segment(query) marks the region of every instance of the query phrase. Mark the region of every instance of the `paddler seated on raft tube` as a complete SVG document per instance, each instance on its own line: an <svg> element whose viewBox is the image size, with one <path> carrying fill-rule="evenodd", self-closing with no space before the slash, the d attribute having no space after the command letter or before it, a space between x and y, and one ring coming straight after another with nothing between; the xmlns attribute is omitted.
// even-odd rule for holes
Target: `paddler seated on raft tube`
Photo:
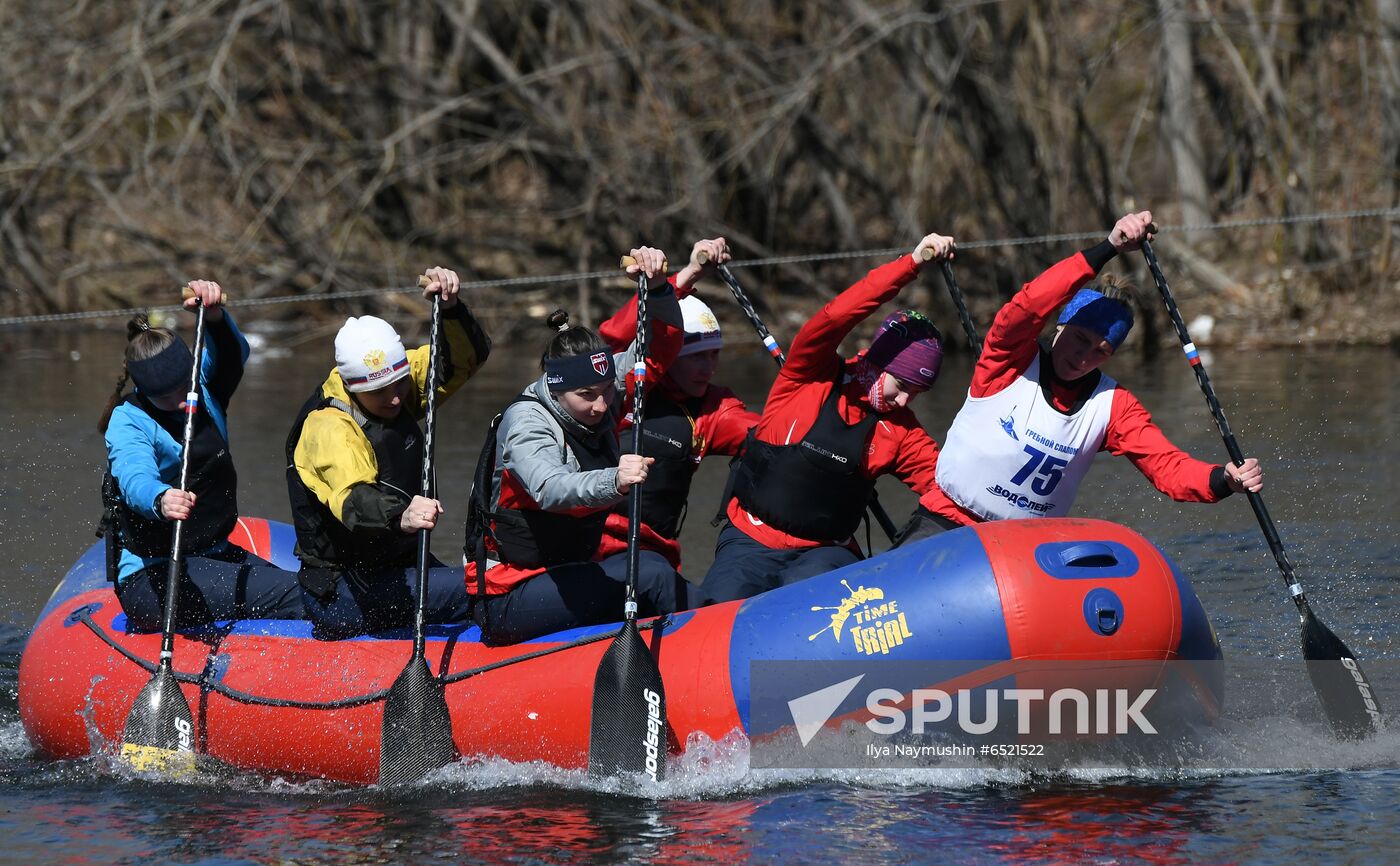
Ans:
<svg viewBox="0 0 1400 866"><path fill-rule="evenodd" d="M477 469L466 533L466 585L478 597L474 615L487 644L510 644L571 627L618 621L622 616L627 577L628 495L633 485L644 482L655 459L620 452L616 421L625 411L639 349L635 343L615 356L598 334L583 326L568 326L568 314L559 309L546 319L553 334L541 359L542 374L505 408L483 449ZM628 272L645 271L652 280L647 302L651 344L646 348L647 382L655 382L682 346L681 314L672 286L661 277L665 258L659 250L645 246L631 251L636 263ZM635 592L641 617L670 613L686 607L686 585L677 571L676 545L644 524L639 529L640 550Z"/></svg>
<svg viewBox="0 0 1400 866"><path fill-rule="evenodd" d="M426 412L430 346L407 351L391 324L372 315L348 319L335 339L336 366L301 409L287 439L287 479L302 568L299 574L307 612L317 639L336 639L412 624L417 604L416 550L418 530L434 528L443 509L438 500L420 496L424 438L418 422ZM488 359L490 341L461 298L458 274L445 268L430 268L424 298L441 294L438 401L448 398ZM458 567L449 568L431 558L426 613L428 623L461 623L469 620L469 602Z"/></svg>
<svg viewBox="0 0 1400 866"><path fill-rule="evenodd" d="M656 459L641 490L643 522L665 539L677 539L687 512L691 481L703 458L710 455L732 456L738 453L749 431L760 419L729 388L713 384L723 343L719 322L708 305L693 293L697 282L731 257L724 237L695 242L689 263L669 278L679 300L684 329L683 346L646 399L642 454ZM599 333L614 352L622 352L635 339L637 308L635 294L614 316L600 326ZM622 452L633 452L631 413L620 419ZM707 261L702 265L696 263L703 253Z"/></svg>
<svg viewBox="0 0 1400 866"><path fill-rule="evenodd" d="M304 614L295 574L280 569L226 541L238 522L237 477L230 451L226 411L241 378L250 347L220 303L224 296L218 283L195 280L184 307L193 310L197 301L204 304L206 333L186 490L178 490L188 393L194 359L186 343L170 329L151 327L143 314L130 319L124 369L100 425L106 443L108 462L103 488L104 507L103 534L109 546L109 572L131 631L157 631L161 628L174 520L185 521L181 539L184 567L178 586L176 629L191 629L221 620L301 618ZM123 394L128 378L136 386L131 393Z"/></svg>
<svg viewBox="0 0 1400 866"><path fill-rule="evenodd" d="M1094 286L1085 286L1118 253L1139 249L1149 235L1150 211L1122 216L1104 241L1056 263L1017 293L995 316L972 376L967 399L952 423L940 456L935 487L924 495L900 542L987 520L1068 515L1080 483L1100 450L1127 457L1159 491L1179 502L1216 502L1235 492L1257 492L1263 487L1262 470L1254 457L1237 466L1200 462L1171 444L1136 397L1098 369L1121 347L1133 324L1131 283L1112 275L1103 275ZM1039 335L1057 309L1061 309L1049 350L1040 346Z"/></svg>
<svg viewBox="0 0 1400 866"><path fill-rule="evenodd" d="M938 449L908 405L935 383L943 356L938 329L916 311L896 311L881 322L868 349L847 360L837 353L842 340L929 264L953 256L953 238L929 233L911 254L874 269L831 301L799 330L768 396L759 424L751 433L733 472L733 496L726 505L727 520L718 537L714 562L697 592L705 604L741 599L852 563L861 557L853 539L879 476L890 472L920 494L932 488Z"/></svg>

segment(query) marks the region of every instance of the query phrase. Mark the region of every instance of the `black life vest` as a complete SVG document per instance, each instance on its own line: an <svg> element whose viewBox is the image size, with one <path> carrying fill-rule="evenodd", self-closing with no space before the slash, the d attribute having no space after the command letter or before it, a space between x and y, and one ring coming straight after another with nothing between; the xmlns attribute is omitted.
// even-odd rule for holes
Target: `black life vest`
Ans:
<svg viewBox="0 0 1400 866"><path fill-rule="evenodd" d="M390 421L374 417L336 398L324 397L319 386L297 414L285 446L288 491L297 539L296 553L308 567L361 568L383 566L412 566L416 560L417 535L391 530L380 533L353 532L306 487L295 466L294 453L310 413L329 407L345 412L358 424L374 451L378 472L377 483L400 489L410 500L420 488L423 454L423 437L417 422L406 408Z"/></svg>
<svg viewBox="0 0 1400 866"><path fill-rule="evenodd" d="M751 429L734 473L734 493L745 510L777 529L800 538L815 540L839 540L851 536L857 529L876 485L863 471L867 443L879 416L869 411L854 425L846 425L837 409L841 386L836 384L809 431L797 442L779 446L759 440Z"/></svg>
<svg viewBox="0 0 1400 866"><path fill-rule="evenodd" d="M697 467L694 417L702 398L678 402L659 395L647 398L643 432L642 455L656 459L648 471L646 483L641 487L641 512L643 523L662 536L671 539L677 538L682 525L692 480ZM629 428L620 436L623 453L633 453L635 428Z"/></svg>
<svg viewBox="0 0 1400 866"><path fill-rule="evenodd" d="M612 512L625 513L626 500L610 508L582 516L540 510L501 507L494 483L499 414L493 422L479 458L468 514L465 554L478 562L480 575L484 550L492 550L499 560L523 568L545 568L566 563L590 561L596 553L601 542L607 515ZM620 458L618 443L610 428L586 439L578 436L563 425L559 425L567 449L578 463L582 472L616 467ZM520 394L507 407L523 402L544 403L533 395Z"/></svg>
<svg viewBox="0 0 1400 866"><path fill-rule="evenodd" d="M226 539L236 526L238 514L236 497L237 473L226 440L202 406L195 414L190 449L187 489L196 496L196 506L184 524L182 544L184 550L191 552L208 550ZM115 517L115 532L108 530L108 540L113 543L112 557L119 546L145 558L167 556L171 553L173 522L159 518L150 520L126 505L118 483L108 470L103 482L104 505ZM161 411L138 393L132 392L123 401L146 413L179 444L183 441L185 413Z"/></svg>

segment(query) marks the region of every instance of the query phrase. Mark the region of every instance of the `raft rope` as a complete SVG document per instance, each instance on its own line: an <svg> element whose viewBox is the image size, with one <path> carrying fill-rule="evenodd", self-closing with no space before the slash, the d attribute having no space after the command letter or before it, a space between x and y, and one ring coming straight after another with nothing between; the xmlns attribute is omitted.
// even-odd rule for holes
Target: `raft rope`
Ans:
<svg viewBox="0 0 1400 866"><path fill-rule="evenodd" d="M1190 233L1273 226L1379 218L1400 218L1400 208L1377 208L1360 210L1321 212L1299 215L1161 227L1158 233ZM263 298L247 298L226 305L238 309L311 301L319 302L419 292L420 288L414 286L365 289L313 294L286 295ZM907 248L899 247L772 257L730 262L730 268L746 268L870 258L907 252ZM606 270L462 282L462 291L523 286L539 286L588 280L615 279L619 273L615 270ZM139 313L180 311L182 305L170 305L8 317L0 318L0 326L72 321L131 316ZM957 247L962 250L998 247L1015 247L1102 238L1104 231L1094 231L962 242Z"/></svg>
<svg viewBox="0 0 1400 866"><path fill-rule="evenodd" d="M260 696L224 685L208 676L209 667L206 663L206 670L198 675L172 672L178 682L194 685L241 703L261 706L315 710L331 710L351 708L385 700L389 693L388 689L327 701L308 701ZM437 678L444 686L454 684L484 673L601 641L615 639L621 629L577 639L570 643L538 650ZM71 613L69 619L83 624L102 641L129 661L150 673L154 673L158 664L138 656L119 643L91 618L91 610L84 606ZM668 615L638 626L639 631L652 630L670 625L673 619Z"/></svg>

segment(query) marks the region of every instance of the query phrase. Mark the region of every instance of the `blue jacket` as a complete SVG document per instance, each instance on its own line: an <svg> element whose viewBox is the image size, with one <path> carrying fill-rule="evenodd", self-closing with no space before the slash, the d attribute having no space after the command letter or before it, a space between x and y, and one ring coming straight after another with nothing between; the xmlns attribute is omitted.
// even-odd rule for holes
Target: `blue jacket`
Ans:
<svg viewBox="0 0 1400 866"><path fill-rule="evenodd" d="M158 496L178 483L183 446L137 405L123 401L113 411L105 436L109 469L119 484L124 504L133 511L149 519L161 519L155 507ZM226 441L228 437L226 407L241 379L244 365L250 353L250 346L226 310L222 322L206 323L206 338L200 378L201 406ZM143 557L123 548L118 571L119 583L140 569L167 561L168 557ZM191 552L195 555L217 552L227 546L227 541L207 550Z"/></svg>

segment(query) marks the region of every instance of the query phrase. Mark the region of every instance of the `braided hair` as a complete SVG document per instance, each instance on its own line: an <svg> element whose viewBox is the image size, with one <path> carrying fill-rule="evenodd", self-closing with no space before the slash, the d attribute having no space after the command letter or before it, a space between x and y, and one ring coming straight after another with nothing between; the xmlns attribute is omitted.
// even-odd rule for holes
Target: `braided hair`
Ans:
<svg viewBox="0 0 1400 866"><path fill-rule="evenodd" d="M166 328L152 327L146 314L137 314L127 322L127 334L128 342L124 355L123 370L102 414L98 429L100 433L105 433L109 425L112 414L123 398L130 377L127 365L131 362L145 360L159 354L174 342L176 338L174 332Z"/></svg>

